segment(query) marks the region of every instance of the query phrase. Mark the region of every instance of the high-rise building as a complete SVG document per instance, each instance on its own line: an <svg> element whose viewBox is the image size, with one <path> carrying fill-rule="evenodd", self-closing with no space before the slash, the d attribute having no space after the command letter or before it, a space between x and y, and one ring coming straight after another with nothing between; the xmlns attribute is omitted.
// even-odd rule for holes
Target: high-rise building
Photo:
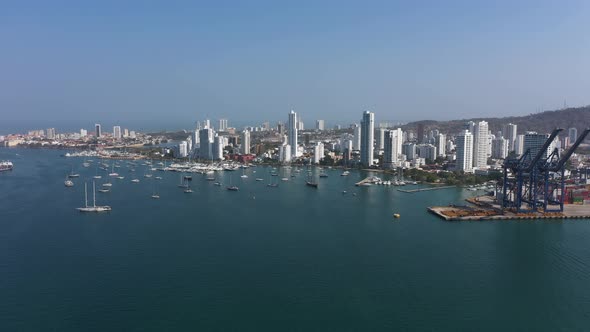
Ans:
<svg viewBox="0 0 590 332"><path fill-rule="evenodd" d="M279 161L283 163L287 163L291 161L291 153L292 149L290 145L288 144L283 145L279 146Z"/></svg>
<svg viewBox="0 0 590 332"><path fill-rule="evenodd" d="M524 136L524 141L523 152L525 153L529 149L531 158L534 158L539 152L544 143L546 142L550 135L548 134L539 134L536 132L526 132ZM542 153L541 158L546 159L556 147L557 136L551 143L547 149Z"/></svg>
<svg viewBox="0 0 590 332"><path fill-rule="evenodd" d="M487 164L488 152L488 144L489 136L488 123L485 121L480 121L474 125L473 140L473 167L482 169L486 168Z"/></svg>
<svg viewBox="0 0 590 332"><path fill-rule="evenodd" d="M423 143L424 139L424 125L423 123L419 123L417 126L417 142L420 143L418 144Z"/></svg>
<svg viewBox="0 0 590 332"><path fill-rule="evenodd" d="M80 137L86 137L87 135L87 130L85 129L80 129Z"/></svg>
<svg viewBox="0 0 590 332"><path fill-rule="evenodd" d="M517 133L517 125L515 124L510 123L506 125L505 125L502 130L502 135L508 142L508 147L509 151L514 151L517 149L515 148Z"/></svg>
<svg viewBox="0 0 590 332"><path fill-rule="evenodd" d="M378 128L377 131L376 145L376 149L379 151L383 151L385 146L385 135L386 129L384 128Z"/></svg>
<svg viewBox="0 0 590 332"><path fill-rule="evenodd" d="M436 159L437 155L437 150L435 146L431 144L420 144L416 146L417 153L420 158L425 158L423 159L433 161Z"/></svg>
<svg viewBox="0 0 590 332"><path fill-rule="evenodd" d="M364 111L361 123L361 164L365 166L365 167L369 167L373 165L374 151L374 113L368 111Z"/></svg>
<svg viewBox="0 0 590 332"><path fill-rule="evenodd" d="M123 137L125 138L129 137L129 129L125 128L124 130Z"/></svg>
<svg viewBox="0 0 590 332"><path fill-rule="evenodd" d="M443 158L446 154L446 135L441 133L438 133L437 137L436 135L436 141L437 155L439 156L443 156Z"/></svg>
<svg viewBox="0 0 590 332"><path fill-rule="evenodd" d="M121 135L121 127L119 126L114 126L113 129L113 138L119 140L120 140L122 136Z"/></svg>
<svg viewBox="0 0 590 332"><path fill-rule="evenodd" d="M221 136L217 134L215 134L215 135L212 146L213 146L212 151L213 159L218 160L223 160L223 150L226 145L227 145L226 142L227 138L225 136Z"/></svg>
<svg viewBox="0 0 590 332"><path fill-rule="evenodd" d="M316 123L316 130L318 130L323 131L324 129L324 120L317 120Z"/></svg>
<svg viewBox="0 0 590 332"><path fill-rule="evenodd" d="M213 153L214 133L213 129L208 128L204 128L199 131L199 142L200 140L199 149L199 159L210 160L213 158Z"/></svg>
<svg viewBox="0 0 590 332"><path fill-rule="evenodd" d="M402 146L402 154L406 156L406 160L412 160L416 158L416 144L413 142L404 142Z"/></svg>
<svg viewBox="0 0 590 332"><path fill-rule="evenodd" d="M359 151L361 148L361 128L358 124L354 124L353 131L353 136L354 134L353 141L353 150Z"/></svg>
<svg viewBox="0 0 590 332"><path fill-rule="evenodd" d="M46 138L49 139L55 139L56 135L56 133L55 128L48 128L46 131Z"/></svg>
<svg viewBox="0 0 590 332"><path fill-rule="evenodd" d="M398 161L398 155L402 152L398 150L398 140L400 139L397 134L395 130L386 130L384 134L384 143L383 166L385 168L390 168L390 169L395 167Z"/></svg>
<svg viewBox="0 0 590 332"><path fill-rule="evenodd" d="M210 120L208 119L207 118L204 122L203 128L206 128L213 129L210 123Z"/></svg>
<svg viewBox="0 0 590 332"><path fill-rule="evenodd" d="M520 134L516 136L514 147L514 152L515 150L516 155L520 156L523 155L524 151L524 135L522 134Z"/></svg>
<svg viewBox="0 0 590 332"><path fill-rule="evenodd" d="M509 142L506 138L500 137L499 138L495 138L492 142L492 158L499 159L504 159L507 157L509 150Z"/></svg>
<svg viewBox="0 0 590 332"><path fill-rule="evenodd" d="M290 153L290 157L297 157L298 137L298 121L297 114L292 110L289 114L287 127L288 143L291 149Z"/></svg>
<svg viewBox="0 0 590 332"><path fill-rule="evenodd" d="M218 131L226 131L228 127L228 120L226 119L219 119L219 124Z"/></svg>
<svg viewBox="0 0 590 332"><path fill-rule="evenodd" d="M181 141L178 146L178 151L179 153L177 157L183 158L187 157L188 153L188 145L186 141Z"/></svg>
<svg viewBox="0 0 590 332"><path fill-rule="evenodd" d="M99 124L95 124L95 137L99 138L100 137L102 136L101 125Z"/></svg>
<svg viewBox="0 0 590 332"><path fill-rule="evenodd" d="M282 122L278 122L277 125L277 131L279 134L280 135L284 135L285 131L285 126Z"/></svg>
<svg viewBox="0 0 590 332"><path fill-rule="evenodd" d="M456 170L467 172L473 172L473 164L472 160L473 156L473 136L469 130L465 130L456 137Z"/></svg>
<svg viewBox="0 0 590 332"><path fill-rule="evenodd" d="M250 148L251 144L250 139L250 131L246 130L242 133L242 143L241 141L242 149L242 154L250 154Z"/></svg>
<svg viewBox="0 0 590 332"><path fill-rule="evenodd" d="M577 129L573 127L571 128L569 128L568 131L569 143L572 144L576 141L578 137L577 133Z"/></svg>
<svg viewBox="0 0 590 332"><path fill-rule="evenodd" d="M316 164L320 164L319 163L324 156L324 145L322 142L318 142L314 147L314 158L313 162Z"/></svg>

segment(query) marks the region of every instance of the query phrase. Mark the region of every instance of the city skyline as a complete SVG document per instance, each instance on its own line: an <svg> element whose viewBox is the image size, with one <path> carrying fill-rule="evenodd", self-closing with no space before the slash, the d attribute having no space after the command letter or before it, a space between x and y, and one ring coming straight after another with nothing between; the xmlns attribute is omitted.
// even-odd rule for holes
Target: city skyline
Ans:
<svg viewBox="0 0 590 332"><path fill-rule="evenodd" d="M262 119L279 119L286 108L302 114L316 114L327 123L356 121L358 110L367 109L393 121L406 122L423 119L444 120L477 116L521 115L568 105L590 105L584 89L590 82L590 67L583 57L588 53L589 5L583 2L554 3L540 2L501 3L492 5L457 3L422 6L382 3L364 5L301 2L289 8L271 3L236 4L228 7L202 4L137 6L106 1L90 9L72 4L68 6L38 2L35 6L12 4L3 8L1 28L12 33L0 34L5 50L0 65L0 108L6 115L3 126L12 126L32 118L48 122L81 122L135 123L142 128L180 128L185 118L217 115L243 123L253 114ZM307 127L316 121L305 117Z"/></svg>

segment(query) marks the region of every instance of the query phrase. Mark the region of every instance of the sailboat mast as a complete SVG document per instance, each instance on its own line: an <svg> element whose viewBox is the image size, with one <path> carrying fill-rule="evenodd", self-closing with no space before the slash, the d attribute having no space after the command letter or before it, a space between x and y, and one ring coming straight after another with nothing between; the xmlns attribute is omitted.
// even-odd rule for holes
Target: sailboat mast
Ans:
<svg viewBox="0 0 590 332"><path fill-rule="evenodd" d="M95 183L93 180L93 207L96 207L95 196Z"/></svg>
<svg viewBox="0 0 590 332"><path fill-rule="evenodd" d="M87 184L85 181L85 207L88 207L88 203L87 200L88 202L87 195Z"/></svg>

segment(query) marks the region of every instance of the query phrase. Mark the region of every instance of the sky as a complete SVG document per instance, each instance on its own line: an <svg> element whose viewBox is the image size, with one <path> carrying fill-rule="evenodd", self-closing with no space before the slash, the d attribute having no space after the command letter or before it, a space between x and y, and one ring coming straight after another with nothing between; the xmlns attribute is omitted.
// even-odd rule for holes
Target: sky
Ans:
<svg viewBox="0 0 590 332"><path fill-rule="evenodd" d="M291 108L298 112L309 127L317 119L325 119L328 126L358 122L364 109L376 112L376 121L404 122L424 119L443 120L477 117L522 115L569 106L590 105L590 1L270 1L34 1L20 0L0 3L0 127L35 126L40 127L91 126L95 122L164 129L189 128L198 120L228 118L231 124L258 124L264 121L286 121Z"/></svg>

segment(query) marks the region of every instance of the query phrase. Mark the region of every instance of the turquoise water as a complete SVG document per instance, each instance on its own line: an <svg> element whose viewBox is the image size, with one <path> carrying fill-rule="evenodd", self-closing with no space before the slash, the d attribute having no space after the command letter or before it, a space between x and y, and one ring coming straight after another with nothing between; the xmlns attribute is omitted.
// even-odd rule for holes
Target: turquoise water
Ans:
<svg viewBox="0 0 590 332"><path fill-rule="evenodd" d="M240 191L230 192L205 180L205 176L193 174L192 194L186 194L178 187L179 173L155 172L163 178L157 187L161 200L150 199L154 183L143 177L144 169L138 165L139 184L131 184L131 174L124 166L118 170L126 179L113 181L112 193L97 193L98 203L112 205L113 211L107 214L81 214L74 209L83 204L84 178L95 176L96 168L81 168L82 159L58 157L64 151L0 149L0 159L12 159L15 170L0 175L0 331L160 331L165 330L282 331L378 331L528 331L587 330L590 325L590 223L586 221L547 221L446 223L427 213L426 206L459 203L473 193L454 189L408 194L398 192L395 187L353 187L365 174L354 172L348 177L339 177L340 171L328 170L329 178L321 179L318 190L304 186L305 171L276 188L267 188L269 168L259 167L246 170L247 180L240 179L241 171L222 174L221 182L239 185ZM64 188L63 181L72 164L81 175L73 188ZM401 219L392 219L392 213L401 213ZM281 177L291 175L284 169Z"/></svg>

